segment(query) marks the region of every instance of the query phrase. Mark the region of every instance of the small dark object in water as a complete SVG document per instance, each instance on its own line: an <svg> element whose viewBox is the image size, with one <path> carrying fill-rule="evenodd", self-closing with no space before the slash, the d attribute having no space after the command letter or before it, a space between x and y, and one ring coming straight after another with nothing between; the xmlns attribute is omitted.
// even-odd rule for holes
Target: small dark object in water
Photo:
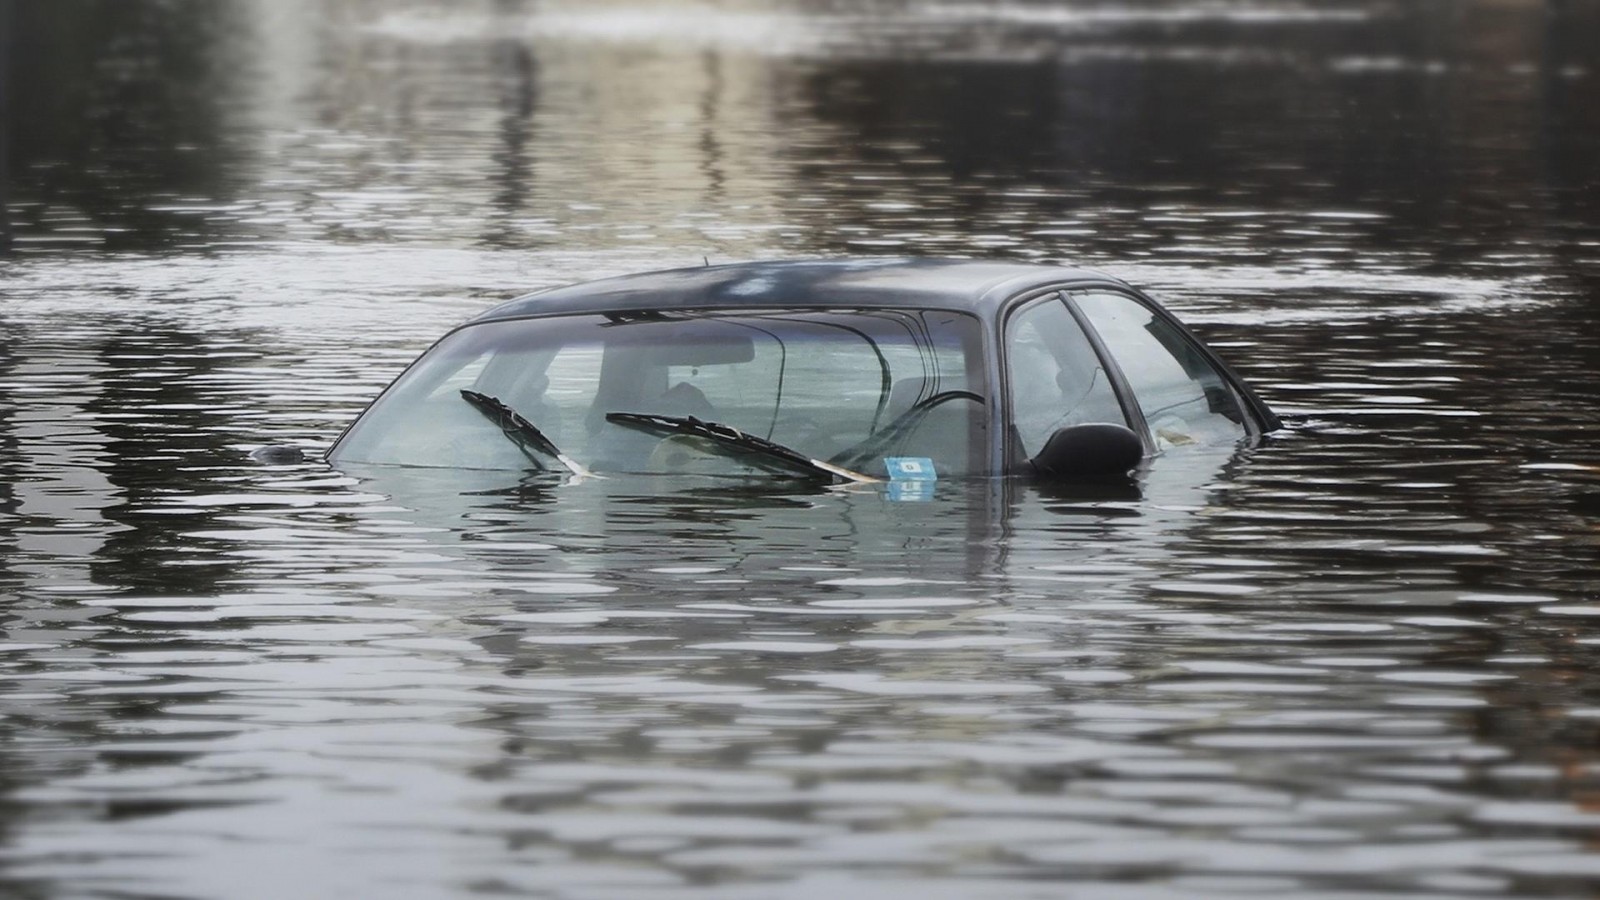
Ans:
<svg viewBox="0 0 1600 900"><path fill-rule="evenodd" d="M251 452L250 457L258 462L276 465L300 463L306 461L306 455L301 448L291 445L269 445L257 449Z"/></svg>
<svg viewBox="0 0 1600 900"><path fill-rule="evenodd" d="M1600 492L1586 491L1575 495L1571 501L1573 506L1579 513L1587 516L1600 517Z"/></svg>

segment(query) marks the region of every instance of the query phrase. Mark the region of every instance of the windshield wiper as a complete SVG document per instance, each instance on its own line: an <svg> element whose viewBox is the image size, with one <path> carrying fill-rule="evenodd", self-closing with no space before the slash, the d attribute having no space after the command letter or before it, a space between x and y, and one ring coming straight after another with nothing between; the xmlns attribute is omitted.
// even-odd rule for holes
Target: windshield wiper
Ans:
<svg viewBox="0 0 1600 900"><path fill-rule="evenodd" d="M768 468L809 476L825 475L849 481L872 483L880 480L846 468L811 458L796 450L743 432L729 425L705 421L692 416L681 417L640 413L612 412L605 415L607 422L662 436L682 434L703 438L718 446L757 456L769 463Z"/></svg>
<svg viewBox="0 0 1600 900"><path fill-rule="evenodd" d="M528 420L498 398L468 389L462 389L460 393L462 397L492 421L543 471L545 468L538 458L529 453L529 448L554 458L574 475L582 477L598 477L579 463L562 453L546 435Z"/></svg>

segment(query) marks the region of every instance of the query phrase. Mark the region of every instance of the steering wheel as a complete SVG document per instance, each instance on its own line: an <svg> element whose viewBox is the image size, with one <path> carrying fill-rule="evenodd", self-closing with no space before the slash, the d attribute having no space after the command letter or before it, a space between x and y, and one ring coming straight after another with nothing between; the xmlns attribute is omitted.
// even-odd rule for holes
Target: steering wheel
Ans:
<svg viewBox="0 0 1600 900"><path fill-rule="evenodd" d="M945 403L956 400L965 400L981 404L986 403L982 395L966 390L949 390L934 394L914 404L865 439L828 459L832 463L854 468L863 465L868 460L882 455L890 447L913 429L929 411Z"/></svg>

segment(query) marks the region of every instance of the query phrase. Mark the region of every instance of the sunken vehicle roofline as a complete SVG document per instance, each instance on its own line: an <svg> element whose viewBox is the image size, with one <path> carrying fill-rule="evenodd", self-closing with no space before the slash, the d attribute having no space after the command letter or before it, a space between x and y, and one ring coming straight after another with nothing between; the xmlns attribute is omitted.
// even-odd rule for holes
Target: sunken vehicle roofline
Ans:
<svg viewBox="0 0 1600 900"><path fill-rule="evenodd" d="M1162 350L1139 349L1150 342L1140 337L1129 351L1141 366L1151 357L1182 367L1190 384L1206 388L1183 402L1205 402L1207 415L1224 415L1251 444L1282 423L1238 375L1161 304L1120 278L1077 267L1026 262L882 258L766 261L641 273L535 291L493 307L455 328L410 365L342 434L328 453L330 461L398 395L397 389L433 363L448 376L468 360L439 349L463 330L483 331L449 346L469 349L474 360L512 347L509 366L517 363L515 348L524 336L546 331L560 341L566 330L547 326L566 316L588 329L603 317L617 325L646 321L806 313L810 316L923 315L925 328L908 328L914 342L948 330L956 319L972 318L961 341L967 376L983 386L981 394L962 389L937 392L938 370L928 368L930 345L917 344L924 364L912 379L925 392L931 370L936 392L927 400L966 399L983 405L982 421L971 421L970 452L988 457L973 473L1061 478L1103 474L1121 476L1160 449L1132 383L1083 304L1095 300L1142 310L1151 318L1140 319ZM1053 296L1061 306L1050 329L1082 335L1072 351L1082 355L1117 408L1095 407L1102 420L1059 427L1032 456L1019 442L1012 416L1014 387L1006 342L1010 317L1050 309ZM549 443L516 407L478 389L481 372L461 397L492 418L522 451ZM604 339L605 352L600 374L586 373L582 380L599 386L611 362L617 362L607 403L644 384L629 385L627 372L641 354L614 354ZM588 411L607 410L606 421L625 413L678 434L677 426L728 427L686 416L600 406L597 392ZM881 351L882 389L867 441L878 439L878 418L894 389ZM672 364L647 354L645 367L664 376ZM381 446L384 426L379 424L367 443ZM502 377L509 365L496 365L496 377L510 388L518 385ZM806 457L807 464L839 477L828 465ZM453 445L442 449L442 464L452 464ZM548 353L533 375L540 375L556 353ZM551 445L543 449L577 472ZM933 408L915 399L907 412ZM904 437L886 430L888 441ZM782 396L781 360L777 396Z"/></svg>
<svg viewBox="0 0 1600 900"><path fill-rule="evenodd" d="M861 260L805 260L754 262L697 267L633 274L537 291L510 300L474 317L468 324L519 318L609 312L694 310L872 308L936 309L988 314L1019 293L1080 282L1096 282L1128 286L1121 279L1085 269L1035 263L941 259L884 258Z"/></svg>

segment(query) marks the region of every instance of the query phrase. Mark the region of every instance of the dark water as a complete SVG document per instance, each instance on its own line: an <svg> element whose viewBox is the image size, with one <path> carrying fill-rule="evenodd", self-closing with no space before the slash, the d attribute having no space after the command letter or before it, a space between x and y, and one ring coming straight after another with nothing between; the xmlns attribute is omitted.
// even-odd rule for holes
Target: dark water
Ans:
<svg viewBox="0 0 1600 900"><path fill-rule="evenodd" d="M12 246L0 269L0 891L21 898L447 897L477 894L564 898L1593 896L1600 880L1600 6L1586 2L757 3L7 0L5 195ZM721 489L695 483L490 484L459 475L258 465L247 452L269 442L320 449L401 366L453 322L524 289L648 268L752 258L885 253L1073 260L1148 286L1204 331L1292 423L1258 450L1159 466L1131 496L1055 494L1012 483L946 484L932 503L894 503L875 493Z"/></svg>

